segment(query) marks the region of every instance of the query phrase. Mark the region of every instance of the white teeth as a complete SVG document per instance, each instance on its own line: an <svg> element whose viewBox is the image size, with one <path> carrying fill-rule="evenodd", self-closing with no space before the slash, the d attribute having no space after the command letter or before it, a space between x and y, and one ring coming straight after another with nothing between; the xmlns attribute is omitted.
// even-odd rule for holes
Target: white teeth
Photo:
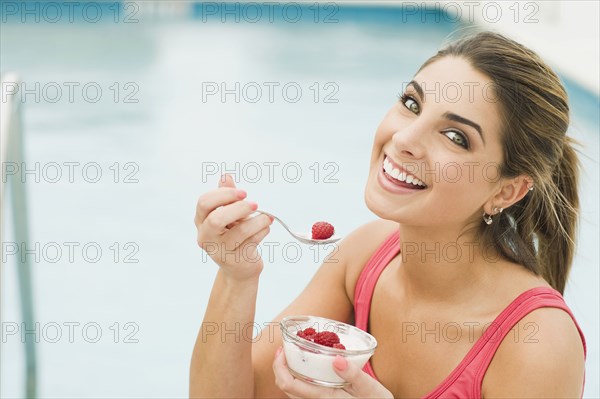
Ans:
<svg viewBox="0 0 600 399"><path fill-rule="evenodd" d="M398 169L393 167L392 163L386 157L383 162L384 170L387 174L398 180L418 186L424 187L425 185L424 183L414 176L406 173L404 171L402 172Z"/></svg>

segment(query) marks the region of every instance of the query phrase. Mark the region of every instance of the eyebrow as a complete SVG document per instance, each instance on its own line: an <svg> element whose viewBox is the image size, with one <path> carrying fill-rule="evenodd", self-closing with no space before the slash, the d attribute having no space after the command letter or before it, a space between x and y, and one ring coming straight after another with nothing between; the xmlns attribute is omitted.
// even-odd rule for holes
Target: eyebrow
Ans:
<svg viewBox="0 0 600 399"><path fill-rule="evenodd" d="M465 124L474 128L479 134L484 144L485 142L482 132L481 126L478 124L470 120L453 113L447 112L442 115L447 119L460 123ZM424 92L421 86L415 80L411 80L406 87L411 86L416 90L418 94L423 100L425 102Z"/></svg>
<svg viewBox="0 0 600 399"><path fill-rule="evenodd" d="M412 80L408 83L407 87L412 85L422 99L425 99L424 93L419 83L414 80Z"/></svg>
<svg viewBox="0 0 600 399"><path fill-rule="evenodd" d="M485 142L480 125L470 120L453 113L447 112L442 115L447 119L460 123L468 125L474 128L479 134L484 144L485 144Z"/></svg>

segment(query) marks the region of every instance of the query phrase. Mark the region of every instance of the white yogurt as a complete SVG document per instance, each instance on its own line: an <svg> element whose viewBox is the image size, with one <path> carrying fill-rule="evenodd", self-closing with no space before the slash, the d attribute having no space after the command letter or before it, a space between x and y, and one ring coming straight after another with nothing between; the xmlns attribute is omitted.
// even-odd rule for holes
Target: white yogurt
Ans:
<svg viewBox="0 0 600 399"><path fill-rule="evenodd" d="M284 341L284 348L287 364L295 372L318 382L332 383L342 385L346 382L335 373L333 366L335 355L319 353L315 353L302 349L292 342ZM341 343L345 346L347 350L363 350L368 348L367 344L360 338L341 333L338 334ZM362 355L345 355L344 357L350 362L361 368L366 364L372 354L364 354Z"/></svg>

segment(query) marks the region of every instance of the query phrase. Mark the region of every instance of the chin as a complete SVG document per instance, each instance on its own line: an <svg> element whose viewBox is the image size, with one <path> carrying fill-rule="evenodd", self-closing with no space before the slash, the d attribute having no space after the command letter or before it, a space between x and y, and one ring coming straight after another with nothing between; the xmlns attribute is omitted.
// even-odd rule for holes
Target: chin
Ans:
<svg viewBox="0 0 600 399"><path fill-rule="evenodd" d="M386 206L382 206L381 201L374 199L366 192L365 195L365 203L367 207L371 212L377 216L382 219L393 221L400 223L402 222L399 218L397 214L397 210L391 203Z"/></svg>
<svg viewBox="0 0 600 399"><path fill-rule="evenodd" d="M371 180L370 176L364 191L364 200L367 207L371 212L380 218L401 223L398 217L398 205L392 201L382 193L377 191L378 187L374 187L378 182Z"/></svg>

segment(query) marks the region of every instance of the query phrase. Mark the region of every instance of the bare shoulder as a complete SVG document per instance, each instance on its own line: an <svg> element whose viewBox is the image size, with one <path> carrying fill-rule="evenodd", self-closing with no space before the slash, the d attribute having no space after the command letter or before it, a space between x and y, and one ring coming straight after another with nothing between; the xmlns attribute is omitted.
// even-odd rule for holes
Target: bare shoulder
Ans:
<svg viewBox="0 0 600 399"><path fill-rule="evenodd" d="M346 266L345 284L348 297L353 302L355 285L361 272L369 259L383 242L393 231L398 230L399 226L397 222L382 219L378 219L373 221L366 223L356 229L341 242L338 253L343 260Z"/></svg>
<svg viewBox="0 0 600 399"><path fill-rule="evenodd" d="M545 307L533 311L524 317L508 334L499 347L485 375L482 391L483 397L566 397L581 397L584 374L584 354L582 341L574 321L568 313L558 308Z"/></svg>

